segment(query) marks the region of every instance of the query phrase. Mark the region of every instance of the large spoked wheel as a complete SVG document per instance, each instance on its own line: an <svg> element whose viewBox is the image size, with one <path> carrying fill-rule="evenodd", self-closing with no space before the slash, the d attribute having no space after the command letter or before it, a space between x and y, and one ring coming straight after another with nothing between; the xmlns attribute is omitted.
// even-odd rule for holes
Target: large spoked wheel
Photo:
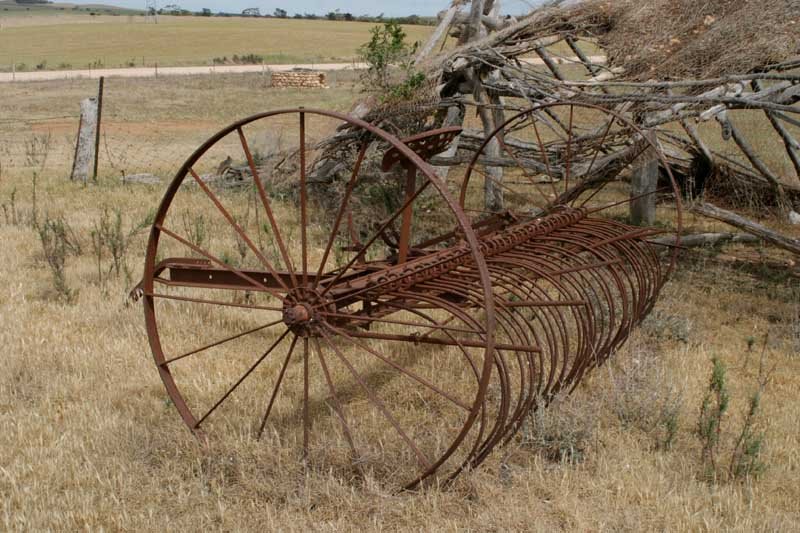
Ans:
<svg viewBox="0 0 800 533"><path fill-rule="evenodd" d="M535 345L538 353L498 352L499 365L508 369L506 390L511 406L498 431L488 436L474 462L480 462L496 444L508 441L533 409L550 401L559 392L572 390L586 372L612 355L651 309L664 283L675 267L682 223L680 193L665 157L655 140L630 121L608 109L586 104L561 102L537 106L510 118L483 141L466 169L460 188L460 204L481 239L530 231L532 237L510 249L484 250L493 288L497 321L496 342ZM636 225L628 217L630 203L656 198L658 226ZM649 190L632 190L631 177L645 159L658 166L659 182ZM675 240L666 247L651 241L666 234Z"/></svg>
<svg viewBox="0 0 800 533"><path fill-rule="evenodd" d="M366 123L335 113L304 108L258 114L227 127L209 140L186 161L167 190L152 227L143 280L145 318L151 349L168 395L190 430L209 439L216 432L250 435L270 450L276 462L304 459L310 466L335 470L343 476L371 477L390 486L412 488L438 471L449 475L471 463L494 420L484 400L494 371L494 315L489 276L471 224L426 163L396 138ZM406 195L379 220L363 215L364 196L373 190L365 170L372 155L393 149L417 178L405 180ZM344 129L352 140L349 154L338 154L340 186L320 182L320 168L331 158L319 140ZM447 259L459 261L459 273L470 277L471 291L461 292L436 283L426 268ZM423 217L434 218L438 234L429 227L415 240L407 229L422 227ZM237 175L241 185L233 189L221 176Z"/></svg>
<svg viewBox="0 0 800 533"><path fill-rule="evenodd" d="M488 224L487 220L502 214L515 217L516 221L542 217L568 208L585 210L591 217L613 220L646 228L648 224L629 220L630 204L655 197L657 205L657 228L643 229L641 238L667 235L675 237L664 278L674 269L683 222L680 190L668 162L655 137L647 134L635 124L615 111L595 105L569 102L557 102L537 106L511 117L484 140L467 167L459 188L459 203L473 224ZM660 176L653 190L637 190L630 177L647 160L657 163ZM485 190L494 189L501 199L502 208L486 207ZM505 171L500 177L489 166L496 168L498 158ZM491 158L493 149L500 155Z"/></svg>

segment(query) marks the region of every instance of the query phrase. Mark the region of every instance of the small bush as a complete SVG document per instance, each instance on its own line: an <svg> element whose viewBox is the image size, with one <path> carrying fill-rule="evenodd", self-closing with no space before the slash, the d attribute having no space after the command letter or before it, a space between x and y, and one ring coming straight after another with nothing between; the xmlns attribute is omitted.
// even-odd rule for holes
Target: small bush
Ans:
<svg viewBox="0 0 800 533"><path fill-rule="evenodd" d="M58 298L69 303L74 302L78 292L68 287L66 276L66 263L69 255L77 256L81 254L81 245L66 220L61 217L53 219L46 215L44 221L37 227L45 258L53 276L53 282Z"/></svg>
<svg viewBox="0 0 800 533"><path fill-rule="evenodd" d="M98 281L102 284L109 275L114 274L117 278L122 274L129 285L132 280L132 274L128 264L127 258L130 245L134 237L151 225L154 217L153 213L149 214L141 221L125 232L123 215L120 209L114 209L113 214L105 207L99 220L95 223L91 233L92 246L97 265ZM102 263L106 253L110 255L111 262L105 274Z"/></svg>
<svg viewBox="0 0 800 533"><path fill-rule="evenodd" d="M570 396L564 393L556 396L546 405L542 399L537 409L531 413L521 432L523 446L531 449L547 460L552 462L573 464L582 462L591 444L596 428L597 413L592 403L583 401L578 396Z"/></svg>
<svg viewBox="0 0 800 533"><path fill-rule="evenodd" d="M393 100L410 100L425 84L426 78L423 73L415 72L413 58L419 43L409 44L405 41L406 35L399 24L394 21L389 21L380 26L372 27L370 41L359 48L359 54L363 62L367 63L368 68L361 80L367 91L377 91L383 93L384 99Z"/></svg>
<svg viewBox="0 0 800 533"><path fill-rule="evenodd" d="M9 203L2 203L2 208L6 225L12 225L17 226L20 222L20 218L16 204L16 195L17 191L14 187L9 196Z"/></svg>
<svg viewBox="0 0 800 533"><path fill-rule="evenodd" d="M724 364L715 356L712 360L712 371L708 387L702 403L697 428L697 435L702 447L701 453L702 477L709 481L717 481L717 457L719 450L723 419L728 409L730 398L727 386L727 370Z"/></svg>
<svg viewBox="0 0 800 533"><path fill-rule="evenodd" d="M712 359L712 370L707 391L702 402L696 434L701 444L701 479L711 483L723 481L743 481L755 478L762 474L767 466L762 459L766 433L761 427L762 399L775 368L767 370L765 360L767 338L765 338L758 369L756 390L749 396L741 427L735 435L732 447L725 446L724 420L731 403L731 398L728 388L728 368L716 357ZM747 371L747 359L742 370Z"/></svg>
<svg viewBox="0 0 800 533"><path fill-rule="evenodd" d="M188 212L184 212L181 217L184 231L184 235L191 244L198 248L202 248L207 238L207 223L203 214L192 214Z"/></svg>
<svg viewBox="0 0 800 533"><path fill-rule="evenodd" d="M610 407L624 426L637 428L653 438L656 449L670 449L677 434L683 399L683 395L670 377L663 361L655 350L647 346L632 351L632 356L620 364L608 365L608 370L612 384L610 391Z"/></svg>

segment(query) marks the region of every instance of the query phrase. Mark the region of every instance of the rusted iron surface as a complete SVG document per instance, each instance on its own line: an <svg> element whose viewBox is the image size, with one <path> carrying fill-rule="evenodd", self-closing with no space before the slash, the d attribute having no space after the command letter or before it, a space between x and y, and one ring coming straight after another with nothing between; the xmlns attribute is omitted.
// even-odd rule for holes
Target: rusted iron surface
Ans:
<svg viewBox="0 0 800 533"><path fill-rule="evenodd" d="M610 357L651 309L674 264L674 255L665 260L648 238L665 231L635 227L602 216L605 208L575 201L543 208L466 214L470 176L480 172L479 157L468 167L459 203L424 160L446 149L461 129L437 130L403 141L354 118L324 111L296 109L253 116L229 127L200 148L181 169L161 205L152 230L142 285L147 330L156 363L169 395L187 425L198 435L216 418L225 426L231 418L214 415L221 410L247 417L252 397L253 434L298 448L299 455L314 464L351 464L355 475L373 476L399 488L413 488L437 478L448 482L466 468L476 468L496 446L510 441L532 410L546 405L555 394L572 389L587 372ZM362 130L387 147L383 160L384 172L401 163L407 174L401 203L387 220L357 230L350 206L367 148L365 144L354 161L345 194L331 222L312 225L307 167L313 162L312 143L306 140L308 128L322 118ZM301 227L288 239L249 146L245 129L269 120L293 120L299 133L298 206L293 215ZM229 133L238 140L252 172L259 206L266 218L252 232L214 191L197 179L195 169ZM172 226L183 181L194 179L222 222L228 225L240 246L251 250L256 264L236 266L206 244L196 245ZM201 357L237 341L257 346L253 362L233 373L227 386L209 393L219 365L203 374ZM212 335L214 325L245 321L247 317L260 318L241 333ZM413 238L435 203L439 233ZM181 320L194 325L204 316L198 340L178 331ZM568 150L581 144L571 120L563 138ZM270 255L257 245L261 231L268 232L274 245ZM386 248L384 233L399 226L398 246ZM567 158L554 140L544 153ZM174 256L167 243L187 250L187 257ZM260 391L253 397L241 392L247 384Z"/></svg>

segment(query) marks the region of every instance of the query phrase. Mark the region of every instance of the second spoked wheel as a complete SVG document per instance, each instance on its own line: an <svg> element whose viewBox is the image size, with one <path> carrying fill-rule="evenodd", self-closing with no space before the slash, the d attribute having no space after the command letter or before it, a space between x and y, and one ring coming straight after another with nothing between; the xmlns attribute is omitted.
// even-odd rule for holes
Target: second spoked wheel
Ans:
<svg viewBox="0 0 800 533"><path fill-rule="evenodd" d="M469 221L426 164L399 140L365 123L331 112L296 109L257 115L234 124L214 136L186 161L169 187L155 219L148 247L143 285L147 331L157 367L170 398L190 430L210 439L229 434L245 435L256 446L267 446L276 462L305 460L309 465L345 476L367 477L391 487L413 487L437 473L447 477L470 463L493 428L494 412L505 407L485 399L493 384L494 316L489 277ZM454 298L445 291L392 283L404 265L457 245L468 255L471 289ZM365 215L363 197L374 194L373 159L388 150L395 150L418 177L400 184L406 194L377 217ZM330 154L320 141L336 131L347 131L349 153ZM339 187L320 182L320 165L338 164ZM410 233L399 226L405 218L417 232ZM436 222L423 229L422 218Z"/></svg>

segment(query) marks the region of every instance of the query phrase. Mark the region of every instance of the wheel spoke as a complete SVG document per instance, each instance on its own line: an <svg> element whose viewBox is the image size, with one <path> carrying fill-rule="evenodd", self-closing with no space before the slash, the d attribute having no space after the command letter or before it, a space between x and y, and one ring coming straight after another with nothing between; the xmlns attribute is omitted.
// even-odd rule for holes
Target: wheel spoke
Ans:
<svg viewBox="0 0 800 533"><path fill-rule="evenodd" d="M238 235L258 258L267 269L276 281L288 292L289 288L285 285L275 269L269 261L253 243L241 227L224 207L221 203L219 199L202 179L197 174L194 169L190 169L190 173L198 185L205 193Z"/></svg>
<svg viewBox="0 0 800 533"><path fill-rule="evenodd" d="M550 183L554 198L558 198L558 192L555 186L555 178L552 173L549 160L549 156L546 150L539 131L536 120L533 119L533 115L531 113L528 117L534 129L534 131L540 151L544 160L546 171L550 179Z"/></svg>
<svg viewBox="0 0 800 533"><path fill-rule="evenodd" d="M449 340L432 337L413 335L390 334L378 333L363 333L351 331L349 335L356 338L361 338L377 340L396 341L405 342L413 344L426 344L446 346L458 346L487 349L487 344L483 342L460 339ZM537 347L530 346L495 343L494 348L499 351L514 351L534 353L538 353L542 350Z"/></svg>
<svg viewBox="0 0 800 533"><path fill-rule="evenodd" d="M195 423L195 429L199 427L235 390L242 384L263 361L280 343L289 333L288 328L251 367L247 371L244 375L240 377L232 387L216 402L212 408Z"/></svg>
<svg viewBox="0 0 800 533"><path fill-rule="evenodd" d="M574 105L569 105L569 117L568 132L567 151L565 165L565 184L564 191L569 191L569 181L571 172L572 160L571 162L572 155L573 125Z"/></svg>
<svg viewBox="0 0 800 533"><path fill-rule="evenodd" d="M359 315L343 313L323 312L324 316L332 318L337 318L357 321L360 322L381 323L414 327L444 331L458 332L470 334L481 335L481 333L474 330L463 328L449 327L437 324L428 324L384 318L373 317L366 315L361 316ZM386 305L391 305L387 303Z"/></svg>
<svg viewBox="0 0 800 533"><path fill-rule="evenodd" d="M452 396L424 378L409 370L404 368L388 358L367 346L357 341L344 331L332 326L328 326L332 332L346 339L355 346L371 354L408 377L442 396L457 406L467 411L471 411L471 407Z"/></svg>
<svg viewBox="0 0 800 533"><path fill-rule="evenodd" d="M590 180L593 167L614 122L613 117L609 122L609 123L599 143L595 149L593 156L589 165L584 174L584 180ZM592 192L589 197L582 202L580 206L581 207L585 206L587 202L591 200L594 196L604 189L609 180L605 180L601 185ZM573 207L578 198L576 197L572 203Z"/></svg>
<svg viewBox="0 0 800 533"><path fill-rule="evenodd" d="M506 184L502 181L495 178L491 176L485 172L477 168L472 169L476 171L480 174L486 179L489 180L498 185L515 196L527 203L529 199L523 194L511 188Z"/></svg>
<svg viewBox="0 0 800 533"><path fill-rule="evenodd" d="M318 339L314 337L313 341L325 378L333 400L333 409L339 419L342 426L345 437L355 460L361 457L355 446L351 430L347 423L342 406L340 402L334 385Z"/></svg>
<svg viewBox="0 0 800 533"><path fill-rule="evenodd" d="M226 338L213 343L172 358L161 363L161 366L165 366L174 362L218 346L257 332L274 326L282 322L282 320L277 320L257 327L249 330Z"/></svg>
<svg viewBox="0 0 800 533"><path fill-rule="evenodd" d="M293 284L297 287L297 280L294 273L294 268L283 240L264 188L263 184L261 180L242 128L237 128L241 144L245 153L259 196L268 218L276 240L288 271L292 279Z"/></svg>
<svg viewBox="0 0 800 533"><path fill-rule="evenodd" d="M280 294L252 277L222 261L205 250L200 248L177 234L169 230L161 224L155 224L155 228L188 247L193 251L203 256L210 261L229 271L238 277L250 283L254 288L263 289L271 294L280 301L284 301Z"/></svg>
<svg viewBox="0 0 800 533"><path fill-rule="evenodd" d="M305 112L299 112L300 127L300 195L301 223L301 242L303 285L305 288L308 284L308 252L307 229L307 204L308 200L307 195L306 170L306 127Z"/></svg>
<svg viewBox="0 0 800 533"><path fill-rule="evenodd" d="M338 211L331 233L318 269L314 285L315 289L318 284L318 280L321 279L331 250L335 242L341 223L352 193L369 144L364 143L359 153L343 199Z"/></svg>
<svg viewBox="0 0 800 533"><path fill-rule="evenodd" d="M647 192L640 195L633 196L624 200L589 210L587 213L589 215L608 209L629 203L642 198L652 195L665 192L668 188L664 188L651 191Z"/></svg>
<svg viewBox="0 0 800 533"><path fill-rule="evenodd" d="M303 341L303 455L303 459L306 459L308 455L309 431L310 427L309 408L309 359L308 338L304 336Z"/></svg>
<svg viewBox="0 0 800 533"><path fill-rule="evenodd" d="M282 382L287 368L295 348L298 338L296 334L293 338L285 359L283 363L274 387L270 397L268 405L258 430L257 440L261 439L268 419L269 417Z"/></svg>
<svg viewBox="0 0 800 533"><path fill-rule="evenodd" d="M257 306L244 304L239 304L214 300L203 299L187 297L176 296L157 293L145 293L145 296L162 299L187 302L192 303L204 304L227 307L239 308L255 310L275 311L279 312L284 311L282 307Z"/></svg>
<svg viewBox="0 0 800 533"><path fill-rule="evenodd" d="M512 151L503 138L499 140L501 147L510 155L517 165L522 171L525 176L537 190L541 198L545 199L546 196L534 179L534 177L527 170L521 161L513 151ZM545 206L540 205L534 201L535 206L542 211L546 210Z"/></svg>
<svg viewBox="0 0 800 533"><path fill-rule="evenodd" d="M416 456L421 467L426 471L431 469L432 463L408 436L403 430L395 418L391 414L382 402L377 398L372 390L367 385L361 376L335 345L332 341L328 333L322 327L321 332L326 342L336 355L338 359L342 361L354 378L364 390L367 395L369 400L383 415L405 443L409 446Z"/></svg>
<svg viewBox="0 0 800 533"><path fill-rule="evenodd" d="M381 235L405 210L409 206L413 203L416 199L430 184L430 180L425 180L418 190L410 197L404 203L387 221L382 224L372 237L350 261L340 271L332 281L328 283L321 293L323 297L355 263Z"/></svg>

